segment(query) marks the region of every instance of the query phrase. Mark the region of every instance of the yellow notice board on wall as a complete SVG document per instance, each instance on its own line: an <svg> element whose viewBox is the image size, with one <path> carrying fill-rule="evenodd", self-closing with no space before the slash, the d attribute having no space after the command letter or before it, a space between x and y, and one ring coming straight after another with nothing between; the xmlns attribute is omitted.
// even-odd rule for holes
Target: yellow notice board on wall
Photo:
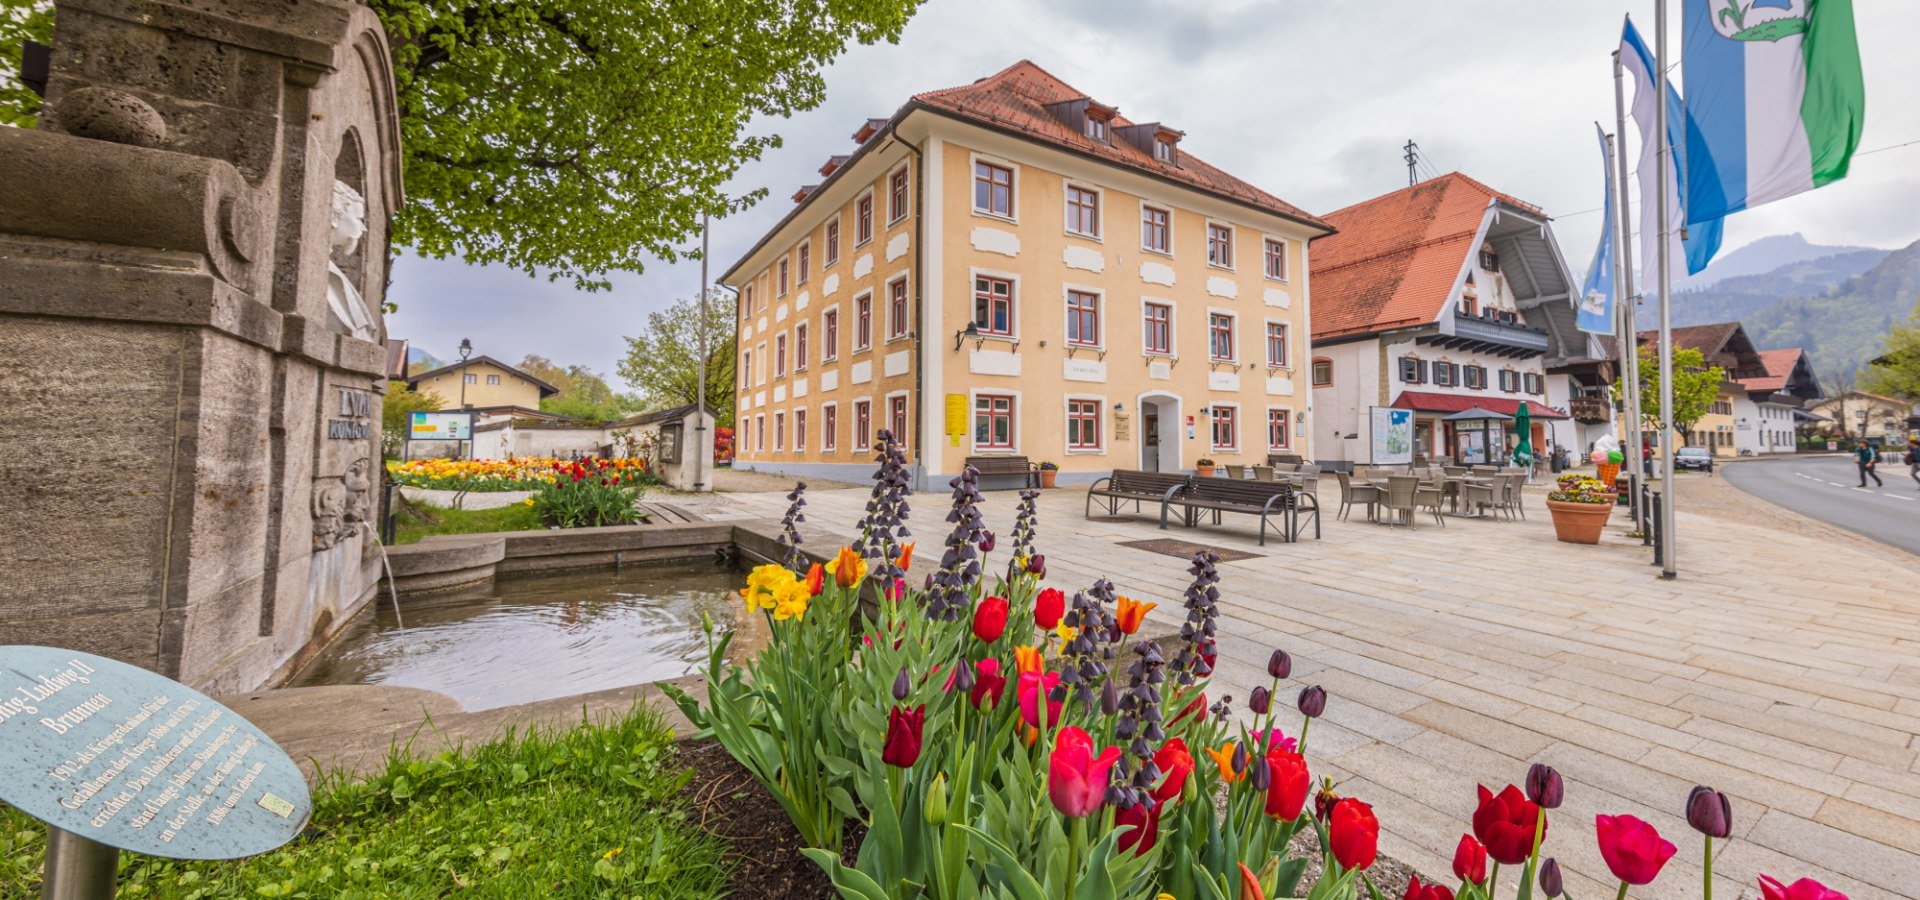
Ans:
<svg viewBox="0 0 1920 900"><path fill-rule="evenodd" d="M959 438L967 432L968 399L966 394L950 393L945 396L945 426L944 431L957 446Z"/></svg>

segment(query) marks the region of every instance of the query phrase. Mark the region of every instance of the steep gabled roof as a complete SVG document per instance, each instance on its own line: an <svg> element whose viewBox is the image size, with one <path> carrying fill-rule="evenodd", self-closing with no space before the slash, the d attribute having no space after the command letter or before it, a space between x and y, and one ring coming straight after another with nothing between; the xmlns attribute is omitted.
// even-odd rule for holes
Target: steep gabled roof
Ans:
<svg viewBox="0 0 1920 900"><path fill-rule="evenodd" d="M1786 389L1788 380L1804 355L1804 350L1800 348L1758 351L1765 370L1765 375L1739 380L1741 386L1751 392L1780 392Z"/></svg>
<svg viewBox="0 0 1920 900"><path fill-rule="evenodd" d="M1728 379L1733 380L1766 376L1767 370L1761 356L1738 322L1727 322L1675 327L1670 330L1674 348L1689 348L1699 350L1709 364L1722 366ZM1645 348L1657 345L1659 331L1643 331L1638 334L1639 343Z"/></svg>
<svg viewBox="0 0 1920 900"><path fill-rule="evenodd" d="M1420 324L1435 320L1446 304L1465 261L1477 248L1474 239L1489 206L1497 202L1537 214L1539 209L1456 171L1340 210L1324 217L1338 232L1313 243L1313 337L1316 341Z"/></svg>
<svg viewBox="0 0 1920 900"><path fill-rule="evenodd" d="M415 386L420 382L438 375L455 371L470 365L485 363L506 371L536 386L542 398L554 396L561 392L558 388L523 371L489 356L483 355L473 357L463 362L457 362L411 376L407 380L410 388Z"/></svg>
<svg viewBox="0 0 1920 900"><path fill-rule="evenodd" d="M1249 205L1281 217L1324 229L1327 222L1207 163L1181 148L1176 163L1163 162L1125 140L1097 141L1079 132L1045 108L1050 104L1083 99L1088 96L1028 60L1022 60L997 73L967 85L917 94L911 102L970 122L1043 143ZM1117 114L1109 121L1112 131L1137 124Z"/></svg>

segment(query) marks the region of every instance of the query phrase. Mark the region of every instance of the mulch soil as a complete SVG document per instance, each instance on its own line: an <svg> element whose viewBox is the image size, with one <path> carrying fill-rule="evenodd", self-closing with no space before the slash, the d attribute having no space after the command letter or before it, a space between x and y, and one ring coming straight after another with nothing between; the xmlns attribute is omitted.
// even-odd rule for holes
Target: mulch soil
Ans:
<svg viewBox="0 0 1920 900"><path fill-rule="evenodd" d="M743 900L828 900L837 896L825 872L800 852L805 845L783 809L756 779L714 740L681 741L678 752L683 761L695 771L686 789L694 797L696 821L702 829L729 842L736 868L728 897ZM1368 873L1384 897L1401 897L1413 871L1403 863L1381 856ZM1316 838L1310 830L1295 837L1294 852L1311 860L1301 884L1310 885L1320 870ZM851 865L862 835L862 825L849 821L842 853L843 861Z"/></svg>

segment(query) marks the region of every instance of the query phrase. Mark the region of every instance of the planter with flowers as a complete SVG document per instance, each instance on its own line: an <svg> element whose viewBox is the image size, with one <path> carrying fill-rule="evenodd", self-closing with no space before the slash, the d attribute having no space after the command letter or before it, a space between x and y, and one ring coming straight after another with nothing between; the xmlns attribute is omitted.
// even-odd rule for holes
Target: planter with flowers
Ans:
<svg viewBox="0 0 1920 900"><path fill-rule="evenodd" d="M1196 461L1196 472L1199 477L1211 477L1215 474L1216 466L1216 462L1208 458L1202 458Z"/></svg>
<svg viewBox="0 0 1920 900"><path fill-rule="evenodd" d="M954 477L944 550L921 588L909 586L907 528L910 473L905 456L883 430L876 486L853 542L822 565L797 549L804 497L796 490L785 525L786 560L752 570L741 599L768 619L772 641L744 666L728 662L729 635L712 636L705 703L663 684L693 723L724 746L780 803L841 898L960 900L1255 900L1302 896L1317 900L1382 900L1374 876L1382 825L1369 804L1309 770L1307 733L1331 701L1320 685L1289 686L1294 710L1277 698L1294 667L1285 650L1274 650L1242 711L1223 695L1241 686L1213 684L1222 578L1212 551L1197 552L1189 563L1180 634L1167 644L1136 638L1154 604L1125 597L1104 577L1070 593L1043 585L1047 567L1035 544L1037 491L1024 491L1005 557L995 559L996 536L984 528L975 472ZM1457 888L1414 880L1392 894L1418 900L1479 900L1565 896L1561 866L1545 852L1550 818L1568 787L1553 768L1535 763L1520 786L1485 788L1453 858ZM1617 898L1654 880L1679 849L1634 815L1599 815L1594 823L1600 857L1620 885ZM1703 882L1711 899L1713 841L1731 834L1731 809L1725 796L1702 786L1685 800L1685 821L1703 835ZM1811 880L1786 885L1762 875L1760 887L1769 898L1838 898ZM848 819L862 824L857 852L843 856ZM1304 879L1311 860L1320 864L1314 881Z"/></svg>
<svg viewBox="0 0 1920 900"><path fill-rule="evenodd" d="M1050 489L1055 486L1058 469L1058 465L1051 461L1041 461L1038 466L1038 472L1040 480L1040 484L1043 489Z"/></svg>
<svg viewBox="0 0 1920 900"><path fill-rule="evenodd" d="M1570 472L1559 477L1554 491L1549 494L1547 506L1550 511L1558 540L1571 543L1597 544L1616 502L1617 494L1613 485L1594 477Z"/></svg>

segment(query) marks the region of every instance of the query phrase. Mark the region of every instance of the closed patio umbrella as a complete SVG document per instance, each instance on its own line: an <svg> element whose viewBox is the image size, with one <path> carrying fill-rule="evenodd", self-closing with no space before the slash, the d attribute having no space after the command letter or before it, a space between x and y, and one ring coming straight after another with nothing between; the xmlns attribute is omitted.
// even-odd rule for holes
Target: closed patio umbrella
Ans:
<svg viewBox="0 0 1920 900"><path fill-rule="evenodd" d="M1516 464L1525 467L1530 467L1533 459L1533 449L1531 443L1530 413L1527 401L1521 400L1518 404L1513 426L1518 439L1512 458Z"/></svg>

